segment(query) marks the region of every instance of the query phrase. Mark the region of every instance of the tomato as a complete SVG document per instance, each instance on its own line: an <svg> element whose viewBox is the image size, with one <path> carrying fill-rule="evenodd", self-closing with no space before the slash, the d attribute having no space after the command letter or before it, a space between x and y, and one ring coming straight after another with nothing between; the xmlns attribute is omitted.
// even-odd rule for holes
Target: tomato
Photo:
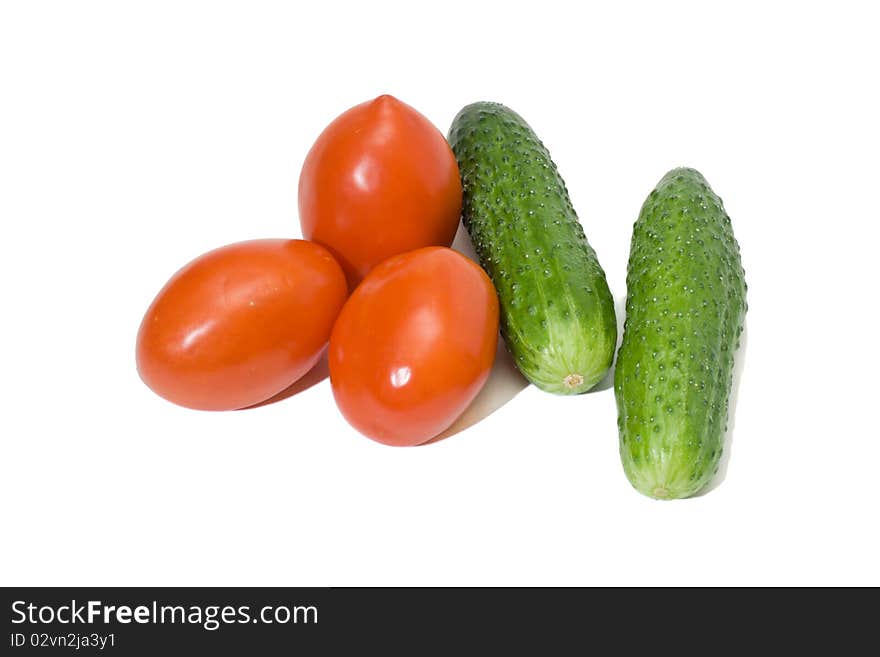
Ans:
<svg viewBox="0 0 880 657"><path fill-rule="evenodd" d="M448 246L453 242L460 216L462 191L456 160L444 136L420 113L390 95L384 95L348 110L332 122L318 138L306 157L299 181L299 210L303 236L328 247L341 263L353 288L371 268L391 256L429 245Z"/></svg>
<svg viewBox="0 0 880 657"><path fill-rule="evenodd" d="M301 240L268 239L236 243L204 254L176 273L162 289L145 314L137 338L136 354L138 370L143 381L157 394L177 404L201 410L229 410L253 405L278 393L302 376L318 361L328 341L333 324L348 295L343 270L328 251L321 246Z"/></svg>
<svg viewBox="0 0 880 657"><path fill-rule="evenodd" d="M428 247L390 258L372 270L348 300L333 329L329 350L330 378L335 399L344 416L360 432L377 441L397 446L421 444L447 429L468 406L487 380L495 355L498 336L498 300L491 281L478 265L449 248Z"/></svg>

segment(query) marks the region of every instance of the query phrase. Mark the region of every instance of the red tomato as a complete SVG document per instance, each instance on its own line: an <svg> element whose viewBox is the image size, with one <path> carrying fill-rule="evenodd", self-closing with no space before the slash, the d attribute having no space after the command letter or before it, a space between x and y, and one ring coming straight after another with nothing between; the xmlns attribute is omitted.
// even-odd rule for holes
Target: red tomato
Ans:
<svg viewBox="0 0 880 657"><path fill-rule="evenodd" d="M283 390L314 366L326 346L334 321L348 296L344 273L329 252L321 246L301 240L268 239L236 243L204 254L176 273L162 289L145 314L137 338L137 368L143 380L157 394L177 404L201 410L231 410L256 404Z"/></svg>
<svg viewBox="0 0 880 657"><path fill-rule="evenodd" d="M348 110L336 119L322 132L306 157L299 181L299 210L303 236L329 247L345 270L352 288L376 265L390 256L430 245L449 246L453 241L460 217L462 190L456 160L445 138L426 118L411 107L387 94Z"/></svg>
<svg viewBox="0 0 880 657"><path fill-rule="evenodd" d="M445 430L465 410L487 380L496 352L499 313L497 297L491 281L478 265L451 249L431 246L393 257L373 269L347 301L332 332L329 351L330 380L336 401L345 418L363 434L386 445L420 445Z"/></svg>

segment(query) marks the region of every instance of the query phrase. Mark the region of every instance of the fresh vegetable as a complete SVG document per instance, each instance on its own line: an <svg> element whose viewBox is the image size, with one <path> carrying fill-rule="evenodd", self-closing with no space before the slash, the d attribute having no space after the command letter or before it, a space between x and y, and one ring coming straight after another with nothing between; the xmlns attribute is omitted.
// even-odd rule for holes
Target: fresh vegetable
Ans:
<svg viewBox="0 0 880 657"><path fill-rule="evenodd" d="M346 111L329 125L318 138L306 158L299 181L299 209L303 237L325 245L338 258L353 288L373 266L391 256L428 245L450 246L459 222L461 202L461 187L455 158L442 134L423 116L411 107L387 94Z"/></svg>
<svg viewBox="0 0 880 657"><path fill-rule="evenodd" d="M137 368L144 382L158 394L179 405L206 410L236 409L259 403L288 387L315 364L327 344L333 324L347 297L347 288L343 270L324 247L301 240L267 239L237 243L206 253L181 269L167 282L145 314L136 340Z"/></svg>
<svg viewBox="0 0 880 657"><path fill-rule="evenodd" d="M626 323L615 372L615 390L619 414L620 452L625 472L634 488L649 496L662 499L689 497L699 491L714 477L722 452L734 360L746 310L746 287L738 245L720 198L716 196L700 173L692 169L670 170L646 200L634 227L627 279Z"/></svg>
<svg viewBox="0 0 880 657"><path fill-rule="evenodd" d="M496 287L500 301L502 333L519 369L536 386L551 393L568 394L585 392L601 380L612 363L616 339L616 324L613 301L602 269L574 211L565 186L546 148L520 116L501 104L481 102L467 106L458 113L448 135L460 169L464 192L463 219L481 262Z"/></svg>
<svg viewBox="0 0 880 657"><path fill-rule="evenodd" d="M334 328L329 347L330 378L335 399L343 415L357 430L376 441L397 446L421 444L441 433L466 409L487 379L494 360L498 334L498 302L491 282L479 266L450 248L428 247L390 258L378 266L362 282L345 305Z"/></svg>

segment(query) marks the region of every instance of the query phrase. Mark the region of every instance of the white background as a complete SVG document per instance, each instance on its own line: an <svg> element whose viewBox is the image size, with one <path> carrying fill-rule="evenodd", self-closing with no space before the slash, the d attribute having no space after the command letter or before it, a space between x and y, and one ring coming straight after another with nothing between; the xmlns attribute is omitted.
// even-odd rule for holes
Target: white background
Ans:
<svg viewBox="0 0 880 657"><path fill-rule="evenodd" d="M382 3L4 2L0 9L0 156L2 413L0 417L0 583L8 585L403 585L880 584L877 271L880 170L877 17L866 3L648 3ZM631 489L619 465L613 390L565 399L520 386L502 359L481 408L515 397L480 422L436 444L410 449L387 448L357 435L336 411L327 379L284 401L245 412L203 413L178 408L153 395L139 380L134 365L135 331L151 298L177 268L209 248L253 237L299 236L295 184L308 146L331 119L357 102L388 92L419 109L445 133L459 107L476 100L500 100L522 114L550 147L620 306L632 224L646 195L669 168L685 164L700 169L727 204L742 251L749 286L747 326L727 478L708 494L688 501L653 502Z"/></svg>

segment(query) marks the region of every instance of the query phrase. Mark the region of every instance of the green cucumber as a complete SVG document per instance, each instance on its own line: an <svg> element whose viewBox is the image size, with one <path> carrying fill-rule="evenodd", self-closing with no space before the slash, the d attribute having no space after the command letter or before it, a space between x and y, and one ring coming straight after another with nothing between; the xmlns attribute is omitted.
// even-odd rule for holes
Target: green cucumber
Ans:
<svg viewBox="0 0 880 657"><path fill-rule="evenodd" d="M460 170L464 195L462 216L480 262L494 283L500 300L502 334L519 370L540 389L556 394L574 394L587 391L602 379L613 361L617 332L613 301L604 273L576 215L564 183L546 149L522 117L501 104L480 102L467 106L455 117L448 136Z"/></svg>
<svg viewBox="0 0 880 657"><path fill-rule="evenodd" d="M615 371L615 382L621 459L628 479L639 492L658 499L688 498L703 489L716 473L723 448L734 362L746 310L746 285L738 246L720 197L716 196L698 171L683 168L669 171L647 198L635 223L628 266L625 328Z"/></svg>

